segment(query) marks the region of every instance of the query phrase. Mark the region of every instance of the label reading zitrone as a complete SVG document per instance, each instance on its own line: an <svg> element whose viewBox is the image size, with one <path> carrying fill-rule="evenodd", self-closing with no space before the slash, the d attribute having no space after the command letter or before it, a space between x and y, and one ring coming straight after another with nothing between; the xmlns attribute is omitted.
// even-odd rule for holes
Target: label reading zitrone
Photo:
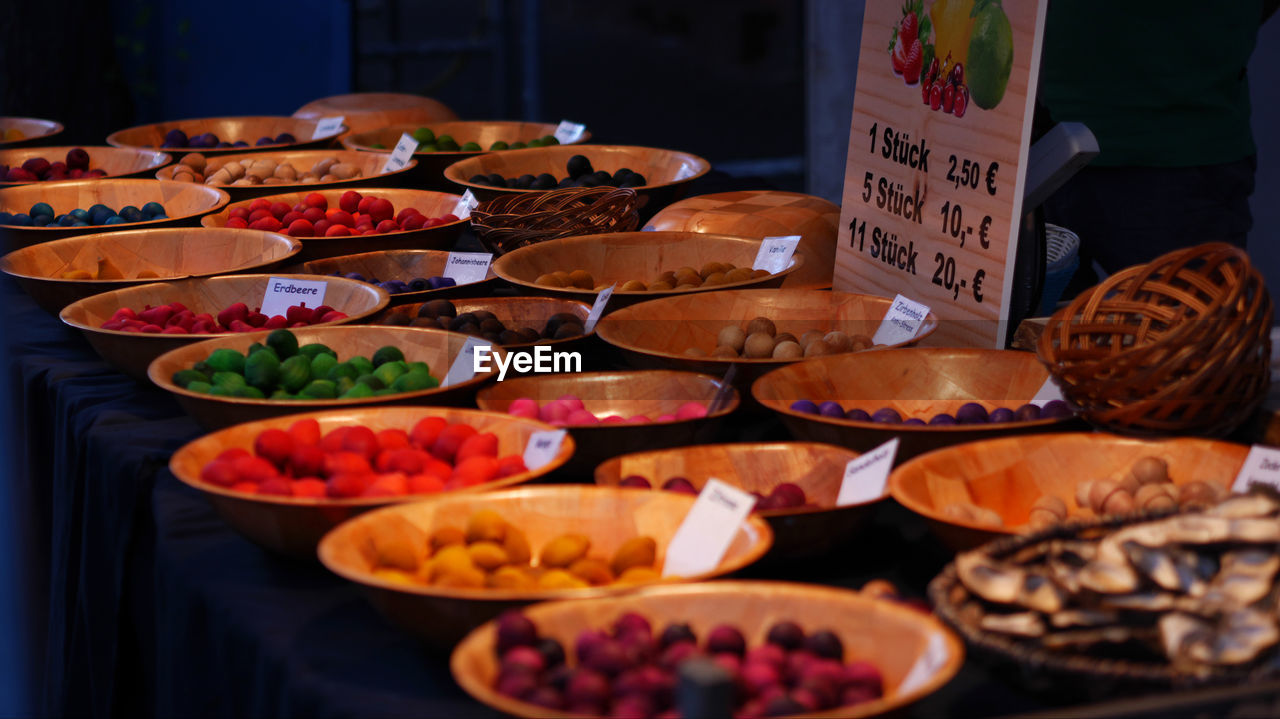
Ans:
<svg viewBox="0 0 1280 719"><path fill-rule="evenodd" d="M345 117L343 116L321 118L318 122L312 138L314 140L333 136L337 134L342 128Z"/></svg>
<svg viewBox="0 0 1280 719"><path fill-rule="evenodd" d="M895 437L872 450L863 454L847 463L837 499L837 506L846 506L876 500L884 495L885 487L895 459L900 439Z"/></svg>
<svg viewBox="0 0 1280 719"><path fill-rule="evenodd" d="M929 307L898 294L873 337L874 344L893 345L908 341L915 337L929 312Z"/></svg>
<svg viewBox="0 0 1280 719"><path fill-rule="evenodd" d="M403 169L411 159L418 146L418 142L408 133L403 133L382 169L382 174L393 172Z"/></svg>
<svg viewBox="0 0 1280 719"><path fill-rule="evenodd" d="M763 239L752 267L753 270L764 270L774 274L781 272L789 267L792 256L802 237L798 235L767 237Z"/></svg>
<svg viewBox="0 0 1280 719"><path fill-rule="evenodd" d="M289 307L305 303L307 307L314 308L323 304L327 286L327 281L313 281L271 277L268 282L261 305L260 311L269 318L276 315L285 316Z"/></svg>
<svg viewBox="0 0 1280 719"><path fill-rule="evenodd" d="M461 252L449 252L442 276L453 279L457 285L462 285L482 281L488 276L489 269L493 256L489 253Z"/></svg>
<svg viewBox="0 0 1280 719"><path fill-rule="evenodd" d="M676 576L687 577L711 571L720 563L734 536L757 502L754 496L714 478L709 478L668 545L662 573L664 577Z"/></svg>
<svg viewBox="0 0 1280 719"><path fill-rule="evenodd" d="M534 432L530 437L523 454L523 461L528 470L535 471L552 461L558 453L567 431L563 429Z"/></svg>

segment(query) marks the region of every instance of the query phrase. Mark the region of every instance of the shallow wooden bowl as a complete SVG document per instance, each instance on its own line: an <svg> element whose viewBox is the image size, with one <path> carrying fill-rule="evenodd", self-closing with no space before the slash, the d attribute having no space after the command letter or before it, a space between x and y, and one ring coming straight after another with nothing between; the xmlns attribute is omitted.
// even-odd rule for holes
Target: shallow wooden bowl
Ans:
<svg viewBox="0 0 1280 719"><path fill-rule="evenodd" d="M540 601L625 595L635 597L638 585L590 587L585 589L531 590L467 589L395 583L373 576L371 563L363 551L370 527L397 514L428 533L439 527L463 527L469 515L480 509L492 510L523 531L536 554L549 540L571 531L591 538L592 554L612 555L623 541L643 534L652 537L658 544L657 568L661 569L666 548L695 499L681 494L577 485L516 488L483 493L441 495L422 501L395 505L361 515L337 527L319 542L318 554L322 563L330 570L364 589L371 602L392 622L444 650L452 646L468 631L509 609ZM750 565L766 553L773 540L768 524L760 517L749 517L739 528L719 565L710 573L666 580L670 582L694 582L728 574Z"/></svg>
<svg viewBox="0 0 1280 719"><path fill-rule="evenodd" d="M321 98L307 103L293 113L294 117L315 120L331 117L342 116L345 124L349 129L347 134L367 131L399 123L425 123L458 119L456 113L439 101L423 96L400 93L354 93Z"/></svg>
<svg viewBox="0 0 1280 719"><path fill-rule="evenodd" d="M799 247L806 257L806 266L786 279L782 286L787 289L811 289L828 288L832 286L840 210L839 206L819 197L797 193L767 190L717 193L686 198L662 209L645 226L657 230L704 232L758 238L774 236L801 235Z"/></svg>
<svg viewBox="0 0 1280 719"><path fill-rule="evenodd" d="M618 414L627 417L643 414L652 418L674 412L684 403L694 401L708 405L723 383L719 378L690 372L652 370L549 374L536 374L508 379L481 390L476 399L477 407L506 414L512 401L527 396L542 404L569 394L580 397L585 408L598 416ZM565 426L577 441L579 449L574 458L565 468L565 473L587 479L596 465L611 457L644 449L673 447L707 441L714 437L723 419L737 408L740 400L736 391L732 391L720 410L701 418L641 424L598 424Z"/></svg>
<svg viewBox="0 0 1280 719"><path fill-rule="evenodd" d="M0 257L0 270L16 279L21 287L45 310L55 314L71 302L110 290L161 281L268 270L285 262L301 250L300 241L277 233L236 228L164 228L93 234L36 244ZM62 279L63 273L74 270L96 271L102 259L109 260L125 279Z"/></svg>
<svg viewBox="0 0 1280 719"><path fill-rule="evenodd" d="M112 132L106 139L108 144L118 147L134 147L163 150L177 157L196 152L208 155L222 155L290 148L322 147L328 144L346 130L345 125L333 133L313 138L319 120L280 116L240 116L176 120L137 126ZM180 147L161 148L167 133L176 128L191 137L208 132L214 133L220 140L233 143L242 140L249 143L249 147L202 148ZM260 138L266 136L274 137L286 132L292 134L298 141L293 143L253 145Z"/></svg>
<svg viewBox="0 0 1280 719"><path fill-rule="evenodd" d="M148 367L147 375L154 384L173 394L183 409L203 427L211 431L238 424L307 411L377 405L459 406L470 405L476 389L496 376L496 369L476 374L472 379L448 386L384 396L352 399L313 400L253 399L212 395L190 391L174 384L171 378L178 370L190 368L218 348L232 348L244 353L255 342L263 342L269 331L223 336L173 349L155 358ZM369 358L380 346L395 345L402 349L407 361L425 361L434 377L442 381L452 363L462 349L468 336L445 331L421 328L370 326L337 326L293 329L300 345L322 342L337 351L340 362L360 354Z"/></svg>
<svg viewBox="0 0 1280 719"><path fill-rule="evenodd" d="M355 272L367 278L375 278L385 281L395 279L407 281L416 277L428 278L442 275L450 252L442 250L417 250L406 249L371 252L318 259L302 263L291 269L301 274L332 275L335 271L344 274ZM477 296L489 293L497 278L490 270L487 278L478 282L431 290L390 294L392 306L440 298ZM376 317L373 323L380 323Z"/></svg>
<svg viewBox="0 0 1280 719"><path fill-rule="evenodd" d="M567 176L566 163L572 156L581 154L589 159L594 169L613 173L625 167L644 175L647 185L633 188L637 192L638 210L643 218L683 197L690 182L709 171L711 165L705 159L685 152L647 147L612 145L568 145L526 149L484 154L455 162L444 170L445 179L472 191L482 202L505 194L539 192L510 188L500 188L472 183L468 180L475 175L497 173L505 177L516 177L526 174L550 173L558 180Z"/></svg>
<svg viewBox="0 0 1280 719"><path fill-rule="evenodd" d="M759 581L719 581L706 583L655 587L633 595L545 603L525 609L541 636L553 638L571 648L582 630L607 628L623 613L635 611L649 619L656 633L674 622L688 623L697 636L705 637L715 626L726 623L742 629L749 648L764 644L767 629L780 620L796 621L807 632L831 630L842 640L846 661L867 660L877 665L884 677L884 697L875 701L805 715L834 718L863 718L897 712L944 686L959 670L964 660L964 645L953 632L935 618L890 600L870 597L849 590L805 584ZM505 714L521 717L572 717L581 716L545 709L498 694L494 688L499 666L494 654L496 624L490 621L469 634L452 652L451 669L458 684L476 699ZM918 667L929 667L932 662L936 667L913 686L904 686L904 680Z"/></svg>
<svg viewBox="0 0 1280 719"><path fill-rule="evenodd" d="M791 404L799 399L839 402L845 409L860 408L871 414L883 407L893 408L905 418L918 417L926 421L941 412L954 413L963 403L979 402L990 410L1000 406L1015 409L1033 399L1049 375L1031 352L961 348L902 348L815 358L776 369L757 380L750 391L757 402L776 413L796 439L833 443L865 452L893 438L901 439L896 455L898 463L941 447L1008 435L1061 431L1080 421L1068 418L977 425L921 426L838 419L792 411Z"/></svg>
<svg viewBox="0 0 1280 719"><path fill-rule="evenodd" d="M778 332L790 332L799 337L807 330L834 331L872 336L892 303L890 299L853 293L812 290L737 290L666 297L623 308L604 317L596 329L603 341L618 348L629 363L636 367L681 369L723 376L731 366L736 366L734 384L745 395L749 395L752 382L773 369L795 363L801 360L690 357L684 352L694 346L709 354L715 348L719 331L728 323L743 326L758 315L774 320ZM938 324L931 312L914 342L932 333Z"/></svg>
<svg viewBox="0 0 1280 719"><path fill-rule="evenodd" d="M495 259L493 269L498 276L535 294L572 298L592 304L599 291L595 289L558 288L538 284L534 281L541 275L559 270L570 272L580 268L590 273L598 286L605 287L635 279L648 283L655 281L663 272L689 266L697 269L710 262L727 262L739 267L751 267L762 241L736 237L685 232L619 232L602 235L588 235L549 240L514 250ZM789 268L768 277L685 290L647 291L625 291L615 288L606 311L612 311L640 302L664 297L698 295L734 289L777 287L791 274L803 267L804 257L797 251Z"/></svg>
<svg viewBox="0 0 1280 719"><path fill-rule="evenodd" d="M63 322L81 331L90 344L105 361L131 377L146 382L148 366L154 359L167 352L218 337L240 337L235 333L186 335L176 334L149 334L101 329L119 307L138 309L179 301L197 314L207 312L214 315L234 303L243 302L251 307L259 306L271 276L312 280L316 278L293 275L248 274L186 279L172 282L155 282L101 293L75 301L63 308L59 315ZM381 289L368 284L342 278L331 278L326 290L325 303L347 314L348 318L332 324L355 323L370 317L387 305L388 295Z"/></svg>
<svg viewBox="0 0 1280 719"><path fill-rule="evenodd" d="M133 229L185 226L195 226L200 217L219 210L230 201L229 195L221 189L188 183L144 179L105 178L51 183L34 183L0 188L0 212L25 213L37 202L48 202L59 215L78 208L87 209L96 203L104 204L116 210L132 205L140 208L148 202L159 202L166 209L167 219L130 223L76 227L47 226L43 227L0 225L0 235L6 235L10 250L41 242L73 236Z"/></svg>
<svg viewBox="0 0 1280 719"><path fill-rule="evenodd" d="M382 173L388 154L360 153L347 150L324 149L320 150L300 150L220 155L209 158L207 168L216 168L206 172L206 176L229 161L251 161L262 159L291 163L299 172L306 172L319 160L327 158L337 158L340 162L357 165L361 170L362 176L350 179L310 183L292 183L263 185L237 185L231 184L211 185L225 190L235 201L289 192L303 192L338 187L350 189L376 185L402 184L406 176L416 165L416 160L412 160L403 168L387 173ZM178 165L174 165L160 169L155 175L157 179L171 180Z"/></svg>
<svg viewBox="0 0 1280 719"><path fill-rule="evenodd" d="M566 299L537 297L469 297L456 299L448 297L459 313L483 310L491 312L508 327L531 327L540 331L551 316L561 312L573 314L584 322L591 309L584 303ZM508 351L534 351L535 347L540 345L557 352L576 351L587 355L587 349L595 347L593 341L595 334L593 329L592 333L561 339L546 339L533 343L517 343L501 345ZM423 301L409 305L389 308L371 321L384 324L391 314L407 313L411 317L415 317ZM507 377L520 375L513 368L508 368Z"/></svg>
<svg viewBox="0 0 1280 719"><path fill-rule="evenodd" d="M31 158L43 158L51 162L65 161L66 154L73 149L83 149L90 155L90 169L100 169L106 172L106 176L118 178L150 175L158 169L172 162L172 157L167 153L154 150L105 146L62 146L26 147L10 150L8 144L2 144L0 151L0 165L19 166ZM49 184L53 182L69 182L74 180L42 181L36 183L20 182L0 182L0 187L5 187L24 184ZM105 178L85 178L93 181Z"/></svg>
<svg viewBox="0 0 1280 719"><path fill-rule="evenodd" d="M1043 495L1057 496L1067 505L1070 519L1096 516L1088 510L1076 508L1075 489L1080 482L1119 475L1143 456L1156 456L1168 462L1170 479L1178 485L1197 480L1214 482L1230 488L1250 448L1240 444L1195 438L1148 440L1101 433L1082 432L1029 435L989 439L926 453L897 467L890 476L889 490L897 502L927 519L938 536L957 551L973 548L995 538L1028 530L1028 517L1032 504ZM1003 518L1004 526L959 520L943 513L944 507L957 502L967 502L996 511Z"/></svg>
<svg viewBox="0 0 1280 719"><path fill-rule="evenodd" d="M57 121L33 118L6 116L0 116L0 138L3 138L3 130L16 129L23 133L24 137L16 140L4 141L0 140L0 147L9 148L40 144L48 141L54 136L64 131L64 126Z"/></svg>
<svg viewBox="0 0 1280 719"><path fill-rule="evenodd" d="M365 236L299 238L304 248L296 259L301 262L324 258L376 251L410 249L450 249L468 223L467 219L428 228ZM358 189L361 194L385 198L393 203L397 214L406 207L414 207L428 217L437 217L452 213L461 199L460 195L421 190L379 187ZM338 206L339 199L348 189L305 190L265 196L266 200L286 202L291 207L313 192L317 192L325 197L331 208ZM221 211L203 218L201 222L204 227L224 227L232 209L249 204L254 200L245 200L228 205Z"/></svg>
<svg viewBox="0 0 1280 719"><path fill-rule="evenodd" d="M342 499L314 499L243 493L204 482L200 478L201 468L224 450L238 447L253 451L254 440L261 431L273 428L286 429L301 418L315 418L325 433L336 427L362 424L377 432L384 429L408 430L423 417L439 416L451 423L467 422L481 432L491 432L498 436L500 455L521 454L531 434L552 428L536 421L465 409L434 407L381 407L377 408L354 408L297 414L245 423L217 431L186 444L172 456L168 467L178 479L205 494L225 521L249 540L272 551L314 561L318 542L324 534L346 520L371 509L404 500L403 498L369 497ZM550 472L565 462L574 451L572 440L566 440L554 460L539 469L503 478L478 486L453 491L465 493L491 490L520 484Z"/></svg>
<svg viewBox="0 0 1280 719"><path fill-rule="evenodd" d="M647 478L657 491L671 477L685 477L700 491L708 478L713 477L749 492L757 492L767 496L774 487L785 482L794 483L804 490L813 507L759 511L773 529L775 540L769 558L774 559L824 554L852 539L868 520L875 505L889 494L875 500L841 507L836 505L846 465L860 454L841 447L813 442L710 444L632 453L614 457L600 464L594 473L596 484L615 487L626 476L637 475Z"/></svg>

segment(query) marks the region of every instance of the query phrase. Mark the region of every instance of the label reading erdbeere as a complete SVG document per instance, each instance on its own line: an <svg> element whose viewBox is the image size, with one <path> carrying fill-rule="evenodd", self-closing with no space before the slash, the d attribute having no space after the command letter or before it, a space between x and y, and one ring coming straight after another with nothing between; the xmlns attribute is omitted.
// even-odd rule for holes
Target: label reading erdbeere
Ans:
<svg viewBox="0 0 1280 719"><path fill-rule="evenodd" d="M450 252L447 257L446 264L441 276L453 279L457 285L468 284L484 280L488 274L493 255L489 253L461 252Z"/></svg>
<svg viewBox="0 0 1280 719"><path fill-rule="evenodd" d="M837 506L846 506L876 500L884 495L885 489L896 455L900 439L895 437L872 450L863 454L847 463L837 499Z"/></svg>
<svg viewBox="0 0 1280 719"><path fill-rule="evenodd" d="M800 235L764 237L752 267L753 270L765 270L772 274L781 272L790 266L792 257L801 239Z"/></svg>
<svg viewBox="0 0 1280 719"><path fill-rule="evenodd" d="M757 502L753 495L714 478L709 478L689 511L668 544L662 572L663 577L688 577L712 571L720 563L734 536Z"/></svg>
<svg viewBox="0 0 1280 719"><path fill-rule="evenodd" d="M320 139L336 135L342 128L345 117L343 116L321 118L317 123L312 139Z"/></svg>
<svg viewBox="0 0 1280 719"><path fill-rule="evenodd" d="M409 133L403 133L382 169L383 174L400 170L407 166L418 146L418 142Z"/></svg>
<svg viewBox="0 0 1280 719"><path fill-rule="evenodd" d="M567 120L562 120L557 127L553 135L560 144L569 144L575 142L580 139L585 131L585 125L571 122Z"/></svg>
<svg viewBox="0 0 1280 719"><path fill-rule="evenodd" d="M523 454L523 460L527 470L534 471L551 462L559 452L567 431L563 429L536 432L531 434Z"/></svg>
<svg viewBox="0 0 1280 719"><path fill-rule="evenodd" d="M459 353L455 358L440 386L448 386L471 380L477 372L477 360L480 360L487 365L492 351L492 345L483 339L472 337L468 337ZM484 348L484 352L477 352L477 348ZM476 354L482 355L478 359Z"/></svg>
<svg viewBox="0 0 1280 719"><path fill-rule="evenodd" d="M606 306L614 291L616 284L599 292L584 324L584 333L591 333L602 316Z"/></svg>
<svg viewBox="0 0 1280 719"><path fill-rule="evenodd" d="M260 311L269 318L276 315L285 316L288 308L304 303L309 309L323 305L327 287L327 281L314 281L275 277L270 277L265 290Z"/></svg>
<svg viewBox="0 0 1280 719"><path fill-rule="evenodd" d="M873 337L874 344L893 345L914 339L931 308L901 295L897 295Z"/></svg>

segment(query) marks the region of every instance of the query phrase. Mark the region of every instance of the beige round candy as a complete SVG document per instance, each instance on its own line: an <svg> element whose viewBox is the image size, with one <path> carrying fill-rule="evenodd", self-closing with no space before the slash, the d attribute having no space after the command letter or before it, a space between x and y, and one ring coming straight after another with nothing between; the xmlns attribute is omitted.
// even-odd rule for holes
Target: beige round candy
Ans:
<svg viewBox="0 0 1280 719"><path fill-rule="evenodd" d="M708 352L697 347L688 347L684 352L684 356L695 357L706 357Z"/></svg>
<svg viewBox="0 0 1280 719"><path fill-rule="evenodd" d="M735 325L727 325L720 330L717 337L718 344L731 347L740 352L743 348L747 338L747 333L741 328Z"/></svg>
<svg viewBox="0 0 1280 719"><path fill-rule="evenodd" d="M1138 508L1144 510L1162 510L1174 508L1177 504L1174 492L1174 486L1170 483L1161 483L1157 484L1148 484L1140 486L1133 498Z"/></svg>
<svg viewBox="0 0 1280 719"><path fill-rule="evenodd" d="M744 343L743 354L744 357L758 359L771 357L774 349L774 340L771 334L767 334L763 332L758 332L748 335Z"/></svg>
<svg viewBox="0 0 1280 719"><path fill-rule="evenodd" d="M624 282L619 288L620 291L647 291L647 287L644 282L635 279Z"/></svg>
<svg viewBox="0 0 1280 719"><path fill-rule="evenodd" d="M711 355L712 357L721 358L735 358L739 357L739 352L732 347L721 345L714 349Z"/></svg>
<svg viewBox="0 0 1280 719"><path fill-rule="evenodd" d="M824 334L817 330L811 330L804 332L800 338L799 343L802 347L806 347L813 342L824 339Z"/></svg>
<svg viewBox="0 0 1280 719"><path fill-rule="evenodd" d="M1089 498L1093 485L1097 480L1085 480L1077 484L1075 492L1075 501L1078 508L1083 509L1091 509Z"/></svg>
<svg viewBox="0 0 1280 719"><path fill-rule="evenodd" d="M804 351L804 357L812 357L829 355L834 353L831 347L823 340L817 340L805 346Z"/></svg>
<svg viewBox="0 0 1280 719"><path fill-rule="evenodd" d="M1102 513L1110 515L1115 514L1124 514L1132 512L1137 508L1133 495L1123 490L1117 489L1108 496L1102 507Z"/></svg>
<svg viewBox="0 0 1280 719"><path fill-rule="evenodd" d="M1168 465L1163 459L1151 456L1146 456L1137 460L1129 471L1141 485L1169 482Z"/></svg>
<svg viewBox="0 0 1280 719"><path fill-rule="evenodd" d="M206 168L207 160L203 154L199 153L192 153L185 156L180 160L180 164L192 168L195 172L203 174Z"/></svg>
<svg viewBox="0 0 1280 719"><path fill-rule="evenodd" d="M776 359L798 359L803 357L804 353L801 347L798 343L791 341L780 342L774 347L772 357Z"/></svg>
<svg viewBox="0 0 1280 719"><path fill-rule="evenodd" d="M1121 490L1116 482L1104 479L1094 481L1088 496L1088 504L1096 513L1103 513L1105 503L1111 495Z"/></svg>
<svg viewBox="0 0 1280 719"><path fill-rule="evenodd" d="M829 332L823 337L824 341L833 348L836 353L843 353L853 351L854 347L852 338L846 333L837 330Z"/></svg>
<svg viewBox="0 0 1280 719"><path fill-rule="evenodd" d="M863 351L869 349L874 346L872 338L862 334L855 334L851 336L852 351Z"/></svg>
<svg viewBox="0 0 1280 719"><path fill-rule="evenodd" d="M775 324L770 319L763 317L756 317L749 322L745 330L748 335L759 333L767 334L771 338L777 333Z"/></svg>
<svg viewBox="0 0 1280 719"><path fill-rule="evenodd" d="M297 179L297 173L295 169L292 165L286 163L282 163L275 168L274 175L278 179L292 182Z"/></svg>
<svg viewBox="0 0 1280 719"><path fill-rule="evenodd" d="M329 173L331 167L339 162L333 157L328 157L317 161L312 167L309 173L318 177L322 177Z"/></svg>
<svg viewBox="0 0 1280 719"><path fill-rule="evenodd" d="M343 180L359 177L361 173L360 168L356 165L348 163L337 163L329 168L329 173Z"/></svg>

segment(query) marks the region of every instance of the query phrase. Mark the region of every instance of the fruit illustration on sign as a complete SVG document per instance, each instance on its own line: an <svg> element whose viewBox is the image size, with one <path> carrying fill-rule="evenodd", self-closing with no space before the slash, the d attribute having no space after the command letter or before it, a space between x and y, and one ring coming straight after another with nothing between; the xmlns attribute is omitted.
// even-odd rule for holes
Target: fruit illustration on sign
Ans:
<svg viewBox="0 0 1280 719"><path fill-rule="evenodd" d="M938 58L940 63L948 67L955 64L965 65L968 61L967 57L970 41L970 34L975 22L973 15L976 0L937 0L931 6L929 14L936 36L933 48L933 57Z"/></svg>
<svg viewBox="0 0 1280 719"><path fill-rule="evenodd" d="M894 29L889 48L891 59L891 67L895 75L901 76L907 85L913 85L920 81L922 70L927 66L928 58L926 52L931 31L931 22L928 16L923 13L922 0L908 0L903 6L901 19Z"/></svg>
<svg viewBox="0 0 1280 719"><path fill-rule="evenodd" d="M980 108L989 110L997 106L1004 96L1013 63L1013 41L1010 21L1003 11L1000 0L977 0L973 12L975 19L969 41L968 52L968 64L972 101Z"/></svg>

